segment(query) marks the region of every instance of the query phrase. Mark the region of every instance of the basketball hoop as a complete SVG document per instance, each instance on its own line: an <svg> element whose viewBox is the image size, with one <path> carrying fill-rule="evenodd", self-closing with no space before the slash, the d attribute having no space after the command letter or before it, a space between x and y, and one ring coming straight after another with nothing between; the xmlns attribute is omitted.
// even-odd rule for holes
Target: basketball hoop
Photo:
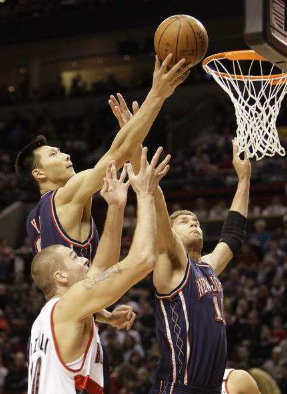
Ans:
<svg viewBox="0 0 287 394"><path fill-rule="evenodd" d="M246 151L248 157L254 157L259 160L266 156L274 156L276 152L283 157L285 154L285 150L280 143L276 126L276 122L282 101L287 91L287 73L283 73L278 68L263 57L252 50L243 50L220 53L207 57L202 63L203 68L207 73L211 74L216 81L230 97L234 105L237 122L237 132L238 154Z"/></svg>

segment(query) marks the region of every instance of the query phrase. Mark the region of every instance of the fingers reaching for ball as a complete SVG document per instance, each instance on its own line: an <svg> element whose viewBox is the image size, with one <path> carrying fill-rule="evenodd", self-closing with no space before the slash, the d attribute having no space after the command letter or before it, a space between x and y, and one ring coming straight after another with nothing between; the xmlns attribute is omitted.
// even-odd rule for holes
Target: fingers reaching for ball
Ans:
<svg viewBox="0 0 287 394"><path fill-rule="evenodd" d="M184 64L186 63L182 61L186 59L182 59L169 71L167 77L171 84L175 83L176 81L180 81L181 83L187 78L190 73L190 69L193 67L192 64Z"/></svg>
<svg viewBox="0 0 287 394"><path fill-rule="evenodd" d="M160 66L160 71L164 74L168 73L167 72L167 68L171 62L173 55L172 53L169 53L167 57L166 57L162 63L161 68Z"/></svg>

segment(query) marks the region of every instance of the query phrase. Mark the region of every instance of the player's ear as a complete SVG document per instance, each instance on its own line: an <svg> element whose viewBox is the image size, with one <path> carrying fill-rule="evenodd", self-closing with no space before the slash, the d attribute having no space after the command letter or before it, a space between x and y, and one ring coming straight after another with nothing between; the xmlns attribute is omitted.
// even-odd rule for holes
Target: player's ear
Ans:
<svg viewBox="0 0 287 394"><path fill-rule="evenodd" d="M43 179L47 177L46 176L43 172L43 171L37 168L36 168L32 170L32 176L37 180Z"/></svg>
<svg viewBox="0 0 287 394"><path fill-rule="evenodd" d="M62 284L67 284L68 282L68 276L67 272L60 270L59 270L54 273L54 277L56 280L56 281L61 283Z"/></svg>

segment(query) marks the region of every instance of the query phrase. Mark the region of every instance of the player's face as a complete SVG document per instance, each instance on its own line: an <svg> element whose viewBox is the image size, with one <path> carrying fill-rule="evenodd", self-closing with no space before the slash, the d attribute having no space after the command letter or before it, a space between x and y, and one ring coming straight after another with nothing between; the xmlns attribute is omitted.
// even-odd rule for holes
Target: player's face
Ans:
<svg viewBox="0 0 287 394"><path fill-rule="evenodd" d="M196 216L183 214L177 217L174 221L172 227L180 237L182 241L186 248L192 248L201 250L203 241L203 233L201 229L200 224Z"/></svg>
<svg viewBox="0 0 287 394"><path fill-rule="evenodd" d="M69 155L61 152L59 148L47 146L43 146L38 148L34 151L36 155L38 155L40 159L40 164L39 169L43 175L42 179L46 179L56 184L63 185L76 173L73 168L73 164L70 159Z"/></svg>
<svg viewBox="0 0 287 394"><path fill-rule="evenodd" d="M89 260L83 257L80 257L72 250L67 249L67 251L65 251L65 256L64 261L68 275L69 283L70 286L86 278L88 270L89 270Z"/></svg>

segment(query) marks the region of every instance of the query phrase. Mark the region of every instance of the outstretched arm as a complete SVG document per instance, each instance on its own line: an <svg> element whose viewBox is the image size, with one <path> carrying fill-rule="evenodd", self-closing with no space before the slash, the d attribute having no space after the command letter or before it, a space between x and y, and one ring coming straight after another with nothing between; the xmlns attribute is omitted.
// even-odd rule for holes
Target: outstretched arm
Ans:
<svg viewBox="0 0 287 394"><path fill-rule="evenodd" d="M251 171L250 161L245 154L244 160L240 159L237 154L238 150L235 139L233 142L233 165L238 176L238 183L236 192L229 212L224 225L221 238L218 244L212 253L202 257L202 259L212 265L217 275L221 273L236 252L238 252L243 243L243 240L245 232L245 227L248 210L249 195Z"/></svg>
<svg viewBox="0 0 287 394"><path fill-rule="evenodd" d="M166 252L175 252L176 248L175 246L179 240L177 238L176 233L172 229L170 224L169 215L164 196L160 187L158 185L155 195L157 218L157 253ZM138 103L135 100L132 105L132 113L128 108L126 102L121 94L117 94L117 98L110 96L109 104L113 113L117 119L120 127L124 127L132 119L139 109ZM140 170L140 162L142 147L140 146L135 152L131 159L131 162L136 173ZM170 154L166 157L170 159Z"/></svg>
<svg viewBox="0 0 287 394"><path fill-rule="evenodd" d="M109 150L96 165L93 169L87 170L75 175L68 181L66 185L58 190L56 200L57 205L62 206L71 202L80 204L84 204L90 196L96 192L102 187L105 171L107 164L110 160L115 160L117 169L121 168L125 162L132 157L134 151L143 141L150 129L162 106L166 98L170 96L175 90L177 86L185 80L189 73L190 65L184 65L185 58L178 62L170 71L166 70L171 59L170 54L161 65L157 57L156 60L152 87L144 102L139 110L134 117L119 132L116 136Z"/></svg>
<svg viewBox="0 0 287 394"><path fill-rule="evenodd" d="M157 218L157 254L167 254L174 257L174 262L178 262L180 264L181 261L186 262L186 254L183 247L182 242L176 233L171 227L168 211L164 195L160 187L158 185L155 195L155 202ZM138 172L140 166L141 148L137 150L137 151L131 160L135 172ZM170 160L171 156L168 154L165 160ZM166 271L167 267L165 267L165 272L168 276L168 272ZM154 274L156 273L157 269L155 269ZM157 261L157 266L159 265Z"/></svg>
<svg viewBox="0 0 287 394"><path fill-rule="evenodd" d="M93 263L94 275L99 275L119 261L122 229L124 211L126 204L129 182L124 183L126 175L126 164L118 180L117 177L115 162L112 161L108 163L106 170L106 176L104 179L104 184L101 190L101 196L106 200L108 207L104 229ZM125 305L121 305L110 312L104 309L97 313L96 318L97 322L109 324L117 328L124 328L131 329L136 316L131 307Z"/></svg>
<svg viewBox="0 0 287 394"><path fill-rule="evenodd" d="M155 201L157 221L157 240L156 244L157 258L156 264L153 273L153 283L159 293L166 293L170 290L167 286L170 282L174 271L180 269L185 269L186 265L186 253L180 237L176 233L171 227L168 211L164 195L160 187L158 185L155 195ZM131 161L136 171L137 171L140 165L140 155L141 149L136 152Z"/></svg>
<svg viewBox="0 0 287 394"><path fill-rule="evenodd" d="M186 253L180 238L171 227L168 211L164 195L159 185L155 193L155 197L157 220L157 262L153 274L153 279L155 287L159 290L170 281L174 269L182 268L184 269L186 265ZM131 120L140 107L135 100L132 105L132 113L129 109L124 99L120 93L117 97L111 96L109 104L113 113L117 119L120 127L122 127ZM140 146L131 159L131 162L135 171L138 172L140 167L141 148Z"/></svg>
<svg viewBox="0 0 287 394"><path fill-rule="evenodd" d="M126 164L119 179L117 179L116 169L114 160L108 163L106 171L106 176L104 179L104 185L101 191L101 196L105 199L108 204L108 207L105 224L103 233L100 240L96 255L92 264L94 275L99 275L119 261L120 254L121 238L123 222L123 217L127 199L127 193L129 185L129 182L124 183L126 175Z"/></svg>
<svg viewBox="0 0 287 394"><path fill-rule="evenodd" d="M72 286L69 290L60 300L57 307L57 321L63 322L72 321L80 321L115 302L130 288L136 283L147 275L154 268L155 260L156 222L154 200L154 194L159 181L167 172L169 168L165 163L157 164L159 158L160 152L158 151L149 165L146 158L146 150L144 148L141 161L141 169L138 175L134 175L131 164L127 168L131 184L137 195L138 207L138 211L137 224L133 241L128 256L121 262L113 266L99 276L95 276L96 271L93 265L88 273L87 279L79 282Z"/></svg>

